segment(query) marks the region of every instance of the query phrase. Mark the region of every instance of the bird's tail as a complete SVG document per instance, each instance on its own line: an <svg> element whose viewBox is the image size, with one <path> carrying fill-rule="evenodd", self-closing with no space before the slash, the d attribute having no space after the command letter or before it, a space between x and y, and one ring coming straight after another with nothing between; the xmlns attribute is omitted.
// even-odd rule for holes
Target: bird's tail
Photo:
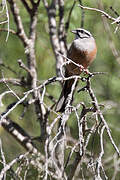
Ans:
<svg viewBox="0 0 120 180"><path fill-rule="evenodd" d="M59 112L64 112L65 110L65 108L68 102L69 98L68 94L69 95L70 94L72 86L74 82L74 79L70 79L70 80L65 81L65 83L62 90L61 94L56 106L56 111ZM72 97L71 101L72 103L72 99L73 99Z"/></svg>

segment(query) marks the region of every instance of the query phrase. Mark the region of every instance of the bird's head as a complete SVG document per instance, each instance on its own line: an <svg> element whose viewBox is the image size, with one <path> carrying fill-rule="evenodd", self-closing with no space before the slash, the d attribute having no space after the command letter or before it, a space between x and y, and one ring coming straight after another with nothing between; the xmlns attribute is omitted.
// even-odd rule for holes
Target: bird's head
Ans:
<svg viewBox="0 0 120 180"><path fill-rule="evenodd" d="M76 39L80 38L81 39L88 38L92 37L92 34L88 31L82 28L78 28L75 30L70 31L75 34Z"/></svg>

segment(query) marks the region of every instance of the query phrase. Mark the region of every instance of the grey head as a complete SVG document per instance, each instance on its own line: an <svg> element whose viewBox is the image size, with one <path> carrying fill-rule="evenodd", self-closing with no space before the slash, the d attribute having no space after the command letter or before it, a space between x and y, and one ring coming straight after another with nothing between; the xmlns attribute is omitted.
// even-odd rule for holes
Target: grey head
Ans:
<svg viewBox="0 0 120 180"><path fill-rule="evenodd" d="M78 38L82 39L89 38L93 37L91 33L88 31L82 28L78 28L75 30L70 31L75 34L75 39L79 39Z"/></svg>

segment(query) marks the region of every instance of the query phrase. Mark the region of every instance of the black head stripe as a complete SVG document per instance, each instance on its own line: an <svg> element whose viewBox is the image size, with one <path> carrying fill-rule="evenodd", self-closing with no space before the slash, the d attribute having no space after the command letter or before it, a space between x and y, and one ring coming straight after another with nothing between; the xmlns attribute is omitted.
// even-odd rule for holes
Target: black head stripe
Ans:
<svg viewBox="0 0 120 180"><path fill-rule="evenodd" d="M85 31L84 33L90 37L91 35L91 34Z"/></svg>
<svg viewBox="0 0 120 180"><path fill-rule="evenodd" d="M90 32L86 30L82 29L78 29L77 28L76 33L79 38L87 38L92 36Z"/></svg>

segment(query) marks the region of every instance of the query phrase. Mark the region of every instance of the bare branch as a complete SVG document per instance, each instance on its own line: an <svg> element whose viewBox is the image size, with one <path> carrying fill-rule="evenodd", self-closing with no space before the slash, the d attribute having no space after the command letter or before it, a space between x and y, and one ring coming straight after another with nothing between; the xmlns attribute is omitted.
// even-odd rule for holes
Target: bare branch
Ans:
<svg viewBox="0 0 120 180"><path fill-rule="evenodd" d="M22 0L22 2L24 5L24 6L30 15L31 11L31 8L29 6L27 1L26 0Z"/></svg>
<svg viewBox="0 0 120 180"><path fill-rule="evenodd" d="M58 1L59 7L59 21L58 32L58 36L60 45L61 53L65 55L66 53L66 48L67 50L66 43L65 35L64 20L64 0L60 0Z"/></svg>
<svg viewBox="0 0 120 180"><path fill-rule="evenodd" d="M110 8L114 13L118 18L119 16L119 15L117 11L111 6Z"/></svg>
<svg viewBox="0 0 120 180"><path fill-rule="evenodd" d="M2 146L2 142L0 138L0 147L1 155L4 167L4 169L6 165L6 161L5 157ZM1 179L3 178L6 179L6 172L4 172L4 174L2 178Z"/></svg>
<svg viewBox="0 0 120 180"><path fill-rule="evenodd" d="M18 59L18 63L20 67L24 69L24 70L30 74L31 74L31 72L29 68L25 66L25 65L21 59Z"/></svg>
<svg viewBox="0 0 120 180"><path fill-rule="evenodd" d="M25 158L25 156L29 154L28 152L24 154L19 156L19 157L16 158L8 164L6 164L4 168L1 170L0 175L0 179L4 179L3 178L8 170L11 169L11 168L15 163L20 161L21 160Z"/></svg>
<svg viewBox="0 0 120 180"><path fill-rule="evenodd" d="M120 64L120 54L116 47L114 42L113 39L113 35L110 28L109 24L106 19L107 18L102 17L102 23L103 21L104 28L107 33L109 43L108 44L114 57L115 57L117 62ZM104 11L104 8L101 0L99 4L100 9L103 9ZM115 32L117 30L116 28Z"/></svg>
<svg viewBox="0 0 120 180"><path fill-rule="evenodd" d="M11 120L9 119L11 118L2 118L0 121L0 125L9 133L22 145L25 149L34 154L37 154L38 152L38 151L32 142L30 136L16 123Z"/></svg>
<svg viewBox="0 0 120 180"><path fill-rule="evenodd" d="M90 10L94 11L99 12L107 18L113 21L115 21L117 19L113 17L108 14L102 10L95 8L86 7L81 5L78 5L79 7L83 9Z"/></svg>
<svg viewBox="0 0 120 180"><path fill-rule="evenodd" d="M6 83L10 83L14 85L21 86L22 83L20 79L6 78L2 78L4 79L0 79L0 83L4 83L4 80Z"/></svg>
<svg viewBox="0 0 120 180"><path fill-rule="evenodd" d="M84 9L81 9L81 26L83 29L84 25L84 13L85 15ZM82 4L82 0L79 0L80 4L81 6Z"/></svg>
<svg viewBox="0 0 120 180"><path fill-rule="evenodd" d="M71 18L71 15L77 1L75 0L74 0L73 4L69 12L68 18L65 24L65 30L67 34L68 31Z"/></svg>
<svg viewBox="0 0 120 180"><path fill-rule="evenodd" d="M8 0L11 10L13 14L14 20L16 24L17 30L17 34L20 38L24 44L26 46L27 46L29 42L24 30L21 18L19 14L19 7L18 9L17 5L14 0Z"/></svg>
<svg viewBox="0 0 120 180"><path fill-rule="evenodd" d="M1 28L0 27L0 31L4 32L8 32L9 31L9 33L16 35L18 34L13 30L11 29L7 30L9 29Z"/></svg>
<svg viewBox="0 0 120 180"><path fill-rule="evenodd" d="M49 24L49 28L50 38L53 50L56 60L56 71L58 76L61 76L60 70L60 66L61 66L64 60L63 59L60 55L55 52L61 52L59 41L57 34L57 29L56 18L55 20L56 16L56 0L53 0L49 8L48 4L46 0L43 0L43 2L47 12L49 22L48 22Z"/></svg>
<svg viewBox="0 0 120 180"><path fill-rule="evenodd" d="M104 125L101 130L100 137L100 141L101 151L97 160L96 169L97 174L95 175L95 179L97 179L101 178L100 171L101 167L102 168L105 178L105 179L109 179L108 178L105 173L103 169L102 162L102 158L104 154L103 140L103 134L105 129L105 125Z"/></svg>
<svg viewBox="0 0 120 180"><path fill-rule="evenodd" d="M90 85L90 80L88 77L87 85L87 89L92 100L92 103L95 109L99 115L103 124L104 124L109 138L114 148L120 157L120 152L113 139L109 128L107 123L106 122L102 113L98 104L97 99L95 96L93 91Z"/></svg>

